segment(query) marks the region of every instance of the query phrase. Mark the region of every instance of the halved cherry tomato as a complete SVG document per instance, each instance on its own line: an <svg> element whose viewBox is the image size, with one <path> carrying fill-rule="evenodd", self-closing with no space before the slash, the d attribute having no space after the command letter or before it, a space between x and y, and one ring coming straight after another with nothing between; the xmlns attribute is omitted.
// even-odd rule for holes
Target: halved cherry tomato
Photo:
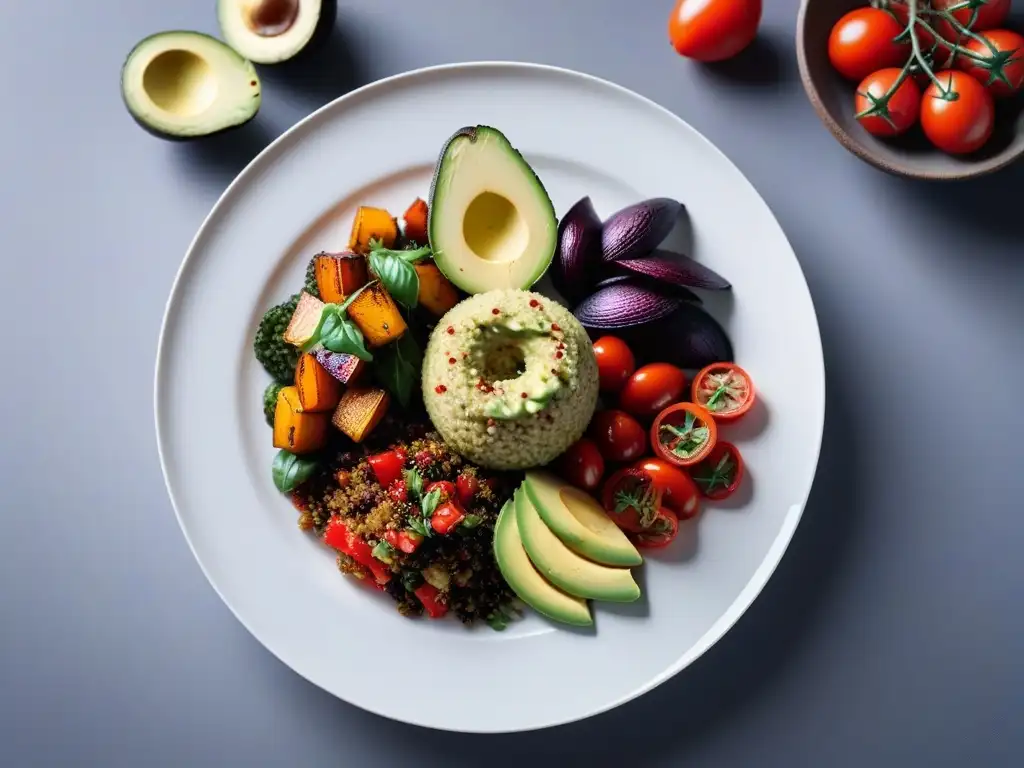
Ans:
<svg viewBox="0 0 1024 768"><path fill-rule="evenodd" d="M933 82L924 93L921 110L921 125L927 137L936 147L951 154L968 154L981 148L991 136L994 126L994 103L991 95L982 84L965 72L944 70L936 74L938 83Z"/></svg>
<svg viewBox="0 0 1024 768"><path fill-rule="evenodd" d="M583 437L567 449L558 462L559 473L564 480L576 487L588 491L593 491L600 485L605 469L604 459L593 440Z"/></svg>
<svg viewBox="0 0 1024 768"><path fill-rule="evenodd" d="M854 109L857 120L872 135L886 137L896 136L904 133L916 124L920 115L921 93L916 81L910 75L904 76L900 68L885 68L868 75L856 88Z"/></svg>
<svg viewBox="0 0 1024 768"><path fill-rule="evenodd" d="M693 402L703 407L715 417L716 421L730 421L738 419L751 408L755 400L755 391L751 377L744 369L734 363L722 362L709 365L700 371L693 380L691 394Z"/></svg>
<svg viewBox="0 0 1024 768"><path fill-rule="evenodd" d="M606 461L626 462L635 460L643 455L646 447L646 437L643 427L630 415L620 410L611 410L597 411L590 424L588 433Z"/></svg>
<svg viewBox="0 0 1024 768"><path fill-rule="evenodd" d="M1010 30L994 29L979 34L983 40L971 39L963 47L986 59L982 62L963 56L958 58L958 66L987 87L991 94L997 98L1008 97L1019 91L1024 83L1024 36Z"/></svg>
<svg viewBox="0 0 1024 768"><path fill-rule="evenodd" d="M639 368L626 382L620 393L619 404L622 409L639 418L651 418L661 410L679 400L686 389L686 375L679 367L666 363L652 363Z"/></svg>
<svg viewBox="0 0 1024 768"><path fill-rule="evenodd" d="M718 500L724 499L733 494L741 482L744 474L744 463L738 448L730 442L719 441L709 455L697 466L692 470L694 481L701 490L701 493L709 499Z"/></svg>
<svg viewBox="0 0 1024 768"><path fill-rule="evenodd" d="M430 493L436 489L440 495L439 504L450 500L456 498L457 492L456 485L450 481L437 481L425 485L424 493Z"/></svg>
<svg viewBox="0 0 1024 768"><path fill-rule="evenodd" d="M384 535L384 539L393 547L405 553L410 554L416 551L423 540L423 536L413 531L404 531L387 530Z"/></svg>
<svg viewBox="0 0 1024 768"><path fill-rule="evenodd" d="M671 43L679 54L701 61L709 62L727 59L741 52L755 39L762 14L762 0L678 0L669 18L668 30Z"/></svg>
<svg viewBox="0 0 1024 768"><path fill-rule="evenodd" d="M969 7L964 7L952 12L953 17L962 25L971 29L976 32L993 29L1001 26L1008 17L1011 6L1011 0L984 0L982 4L973 9ZM946 11L953 7L965 5L965 0L933 0L932 6L935 11ZM959 34L947 21L940 21L939 31L951 42L956 42Z"/></svg>
<svg viewBox="0 0 1024 768"><path fill-rule="evenodd" d="M679 521L676 515L669 509L661 507L653 524L642 532L635 533L630 536L637 547L651 549L667 547L677 536L679 528Z"/></svg>
<svg viewBox="0 0 1024 768"><path fill-rule="evenodd" d="M658 488L650 474L635 468L624 468L613 474L606 482L602 491L602 503L606 511L619 527L626 531L637 532L645 530L653 524L662 503L663 491Z"/></svg>
<svg viewBox="0 0 1024 768"><path fill-rule="evenodd" d="M461 523L465 518L465 514L461 508L454 502L448 501L438 506L435 510L431 518L431 526L436 533L444 535L448 533Z"/></svg>
<svg viewBox="0 0 1024 768"><path fill-rule="evenodd" d="M325 544L346 554L358 563L369 569L379 584L386 584L391 578L392 574L385 564L373 557L372 549L362 537L349 531L339 517L333 517L329 521L324 533L323 540Z"/></svg>
<svg viewBox="0 0 1024 768"><path fill-rule="evenodd" d="M710 453L717 439L717 426L711 414L704 408L693 403L679 403L664 410L655 418L650 431L650 438L655 455L677 466L690 466L698 463Z"/></svg>
<svg viewBox="0 0 1024 768"><path fill-rule="evenodd" d="M379 454L369 456L367 460L379 484L386 489L394 482L402 478L402 470L407 459L407 452L402 448L396 448Z"/></svg>
<svg viewBox="0 0 1024 768"><path fill-rule="evenodd" d="M437 588L428 583L425 583L415 589L414 593L421 603L426 613L432 618L441 618L448 612L448 608L447 604Z"/></svg>
<svg viewBox="0 0 1024 768"><path fill-rule="evenodd" d="M602 392L611 393L618 392L635 370L635 359L627 344L619 338L614 336L603 336L593 343L593 348L597 359L599 376L599 387Z"/></svg>
<svg viewBox="0 0 1024 768"><path fill-rule="evenodd" d="M891 14L877 8L867 7L853 10L842 17L832 28L828 43L829 58L833 67L847 79L859 82L876 70L903 65L910 54L910 46L906 43L897 42L896 38L903 32L904 26Z"/></svg>
<svg viewBox="0 0 1024 768"><path fill-rule="evenodd" d="M691 478L684 471L664 460L652 457L644 459L634 465L634 468L644 471L652 478L656 489L662 491L663 495L662 503L681 519L687 519L696 516L700 510L700 490Z"/></svg>
<svg viewBox="0 0 1024 768"><path fill-rule="evenodd" d="M480 481L475 475L460 474L456 481L456 495L459 502L463 507L469 507L480 487Z"/></svg>

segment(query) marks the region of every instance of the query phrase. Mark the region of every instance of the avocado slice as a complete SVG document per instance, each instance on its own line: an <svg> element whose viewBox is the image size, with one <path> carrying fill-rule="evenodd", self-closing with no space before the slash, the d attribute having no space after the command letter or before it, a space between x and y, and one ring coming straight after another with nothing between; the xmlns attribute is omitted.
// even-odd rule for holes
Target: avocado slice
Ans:
<svg viewBox="0 0 1024 768"><path fill-rule="evenodd" d="M152 134L167 139L182 140L215 134L247 123L257 114L261 103L260 81L252 64L222 42L203 33L187 31L169 31L153 35L139 42L128 55L121 71L121 87L124 104L137 123Z"/></svg>
<svg viewBox="0 0 1024 768"><path fill-rule="evenodd" d="M500 570L507 583L523 601L539 613L556 621L578 626L590 626L593 621L586 601L566 593L551 584L537 571L525 551L520 535L513 502L509 500L504 505L495 524L494 539L494 554Z"/></svg>
<svg viewBox="0 0 1024 768"><path fill-rule="evenodd" d="M305 51L313 49L326 38L334 27L337 10L336 0L217 0L218 21L225 40L233 48L251 61L261 64L274 64L292 59Z"/></svg>
<svg viewBox="0 0 1024 768"><path fill-rule="evenodd" d="M514 494L517 521L525 550L538 571L554 585L577 597L616 602L631 602L640 598L640 590L628 569L611 567L586 559L567 547L545 524L521 486Z"/></svg>
<svg viewBox="0 0 1024 768"><path fill-rule="evenodd" d="M642 556L621 530L598 503L589 495L562 481L550 473L539 471L528 471L523 482L523 489L545 524L564 544L582 556L603 564L617 566L636 566L643 562Z"/></svg>
<svg viewBox="0 0 1024 768"><path fill-rule="evenodd" d="M436 264L450 281L470 294L502 288L527 289L540 279L551 263L556 249L558 224L553 205L543 185L531 167L500 131L490 126L463 127L446 142L439 157L431 187L428 220L428 235Z"/></svg>

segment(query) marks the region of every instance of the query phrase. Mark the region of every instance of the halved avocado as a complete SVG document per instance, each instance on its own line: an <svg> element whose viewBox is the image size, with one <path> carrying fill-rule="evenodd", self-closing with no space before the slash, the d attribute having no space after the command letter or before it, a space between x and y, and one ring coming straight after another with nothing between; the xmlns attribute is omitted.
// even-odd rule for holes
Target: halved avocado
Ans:
<svg viewBox="0 0 1024 768"><path fill-rule="evenodd" d="M275 64L294 58L303 52L314 48L327 37L334 26L337 10L336 0L217 0L218 21L225 40L233 48L251 61L262 64Z"/></svg>
<svg viewBox="0 0 1024 768"><path fill-rule="evenodd" d="M604 510L591 496L563 482L550 473L539 471L528 471L523 482L523 489L546 525L567 546L583 556L600 563L615 566L639 566L644 560L636 548Z"/></svg>
<svg viewBox="0 0 1024 768"><path fill-rule="evenodd" d="M138 43L128 56L122 68L121 79L122 96L127 109L139 125L151 133L164 138L181 140L210 135L240 126L255 117L261 105L260 81L252 64L222 42L202 33L187 31L169 31L153 35Z"/></svg>
<svg viewBox="0 0 1024 768"><path fill-rule="evenodd" d="M584 558L566 546L546 525L522 488L518 488L514 495L518 526L524 547L531 561L540 573L554 585L577 597L618 602L631 602L640 598L640 590L628 569L605 566Z"/></svg>
<svg viewBox="0 0 1024 768"><path fill-rule="evenodd" d="M428 233L436 264L450 281L469 293L480 293L495 289L527 289L540 279L551 263L556 249L558 224L553 205L543 185L532 168L499 130L486 126L460 128L445 144L436 166L430 194Z"/></svg>
<svg viewBox="0 0 1024 768"><path fill-rule="evenodd" d="M518 527L514 505L510 499L503 507L495 524L494 537L494 552L500 571L508 584L524 602L540 613L556 621L578 626L590 626L593 622L586 600L569 595L551 584L538 572L530 560L523 546Z"/></svg>

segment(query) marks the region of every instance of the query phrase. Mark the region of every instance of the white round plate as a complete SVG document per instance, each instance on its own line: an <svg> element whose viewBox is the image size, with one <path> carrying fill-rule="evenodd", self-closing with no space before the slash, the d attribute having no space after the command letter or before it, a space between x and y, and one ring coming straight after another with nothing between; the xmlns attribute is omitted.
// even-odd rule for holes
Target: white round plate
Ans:
<svg viewBox="0 0 1024 768"><path fill-rule="evenodd" d="M573 721L610 709L648 691L689 665L726 632L763 588L791 539L810 490L818 458L824 415L824 367L816 319L805 280L783 232L761 197L724 155L678 117L628 90L583 74L542 66L501 63L479 63L426 69L383 80L338 99L292 128L257 157L229 187L202 226L182 264L167 306L157 358L155 400L157 435L166 483L182 529L206 576L230 609L261 643L303 677L354 705L397 720L454 731L497 732L528 730ZM313 252L343 249L356 206L371 203L397 211L426 192L441 145L458 127L477 124L498 126L533 166L549 192L559 215L587 194L602 216L647 197L666 196L685 202L693 224L693 255L731 280L735 290L710 306L734 340L737 361L751 373L760 394L759 408L729 433L742 449L749 472L739 499L706 507L698 522L686 525L673 547L650 556L638 575L645 596L629 606L595 605L596 632L573 631L531 615L502 632L465 628L457 622L403 619L389 599L339 575L331 552L296 527L296 512L271 483L270 466L274 451L260 405L267 377L251 354L251 340L263 310L295 291ZM389 680L388 668L401 666L401 679Z"/></svg>

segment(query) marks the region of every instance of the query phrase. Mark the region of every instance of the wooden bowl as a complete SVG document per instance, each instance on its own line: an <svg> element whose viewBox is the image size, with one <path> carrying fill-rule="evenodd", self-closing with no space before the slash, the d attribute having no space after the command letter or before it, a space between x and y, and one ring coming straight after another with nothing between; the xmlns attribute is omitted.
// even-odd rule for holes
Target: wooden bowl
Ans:
<svg viewBox="0 0 1024 768"><path fill-rule="evenodd" d="M905 177L934 180L959 180L981 176L1003 168L1024 155L1024 111L1021 97L996 101L996 124L992 138L985 146L971 155L953 156L934 148L926 139L918 126L897 139L877 139L863 129L854 117L853 103L857 84L847 81L832 68L828 54L828 40L832 27L848 11L868 5L867 0L802 0L797 24L796 45L799 67L805 90L819 117L844 147L865 161L885 171ZM1020 31L1022 26L1010 24Z"/></svg>

